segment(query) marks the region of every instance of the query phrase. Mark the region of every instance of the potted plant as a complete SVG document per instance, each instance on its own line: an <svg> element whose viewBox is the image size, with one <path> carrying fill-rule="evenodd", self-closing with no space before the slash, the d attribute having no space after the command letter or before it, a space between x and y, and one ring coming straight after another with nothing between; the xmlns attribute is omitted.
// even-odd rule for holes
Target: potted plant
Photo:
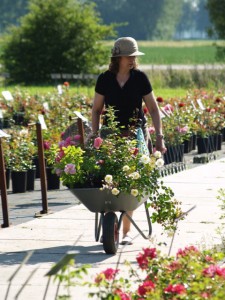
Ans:
<svg viewBox="0 0 225 300"><path fill-rule="evenodd" d="M164 155L165 164L169 164L175 162L183 162L184 152L184 141L190 138L191 133L188 121L188 119L184 117L185 115L180 113L179 109L173 109L175 108L171 105L168 104L162 108L163 113L164 111L164 116L162 120L164 131L164 135L165 143L167 148L167 152Z"/></svg>
<svg viewBox="0 0 225 300"><path fill-rule="evenodd" d="M54 171L55 156L58 146L56 143L52 143L48 141L44 141L44 155L46 163L46 169L47 185L47 189L50 190L59 189L60 187L60 179Z"/></svg>
<svg viewBox="0 0 225 300"><path fill-rule="evenodd" d="M223 128L224 124L224 117L213 109L209 108L205 109L207 110L197 112L196 122L197 128L197 134L198 138L197 142L198 150L198 154L207 153L208 153L221 149L222 137L220 130Z"/></svg>
<svg viewBox="0 0 225 300"><path fill-rule="evenodd" d="M27 171L33 169L33 157L36 150L35 145L32 140L28 130L25 128L17 131L16 129L10 131L11 136L9 141L10 157L10 163L12 183L12 187L13 193L26 192L27 188Z"/></svg>
<svg viewBox="0 0 225 300"><path fill-rule="evenodd" d="M84 146L80 144L80 136L78 135L66 138L59 143L59 147L55 151L55 161L54 168L55 172L60 178L63 184L71 189L88 188L98 188L100 192L107 191L116 197L122 194L131 195L140 201L143 196L151 195L152 202L150 204L154 211L152 215L152 221L161 223L165 228L171 228L174 224L174 222L180 213L177 201L173 199L173 193L170 188L165 187L160 177L160 173L159 169L164 163L161 157L161 153L157 151L150 156L141 152L137 144L137 140L129 136L123 136L118 128L111 109L107 111L108 121L108 127L102 127L107 133L106 138L96 137L88 141ZM134 127L133 133L136 134Z"/></svg>

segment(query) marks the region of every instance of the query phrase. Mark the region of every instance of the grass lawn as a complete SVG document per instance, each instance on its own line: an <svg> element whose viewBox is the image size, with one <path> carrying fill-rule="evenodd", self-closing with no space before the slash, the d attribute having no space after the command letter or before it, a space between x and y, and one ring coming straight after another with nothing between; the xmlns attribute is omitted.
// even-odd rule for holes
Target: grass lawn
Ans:
<svg viewBox="0 0 225 300"><path fill-rule="evenodd" d="M181 98L186 96L187 94L187 89L179 88L157 88L153 90L156 97L160 96L161 97L165 99L165 100L171 98Z"/></svg>

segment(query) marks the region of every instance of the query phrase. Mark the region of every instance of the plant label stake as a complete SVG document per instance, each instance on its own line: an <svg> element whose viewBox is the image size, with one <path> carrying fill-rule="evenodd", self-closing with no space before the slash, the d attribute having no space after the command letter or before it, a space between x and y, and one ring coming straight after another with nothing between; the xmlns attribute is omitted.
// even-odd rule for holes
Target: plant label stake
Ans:
<svg viewBox="0 0 225 300"><path fill-rule="evenodd" d="M6 180L5 171L5 167L3 151L2 144L2 138L1 138L3 135L2 136L0 132L0 181L1 199L2 205L3 221L3 225L2 223L1 227L9 227L9 217L8 210L7 193Z"/></svg>
<svg viewBox="0 0 225 300"><path fill-rule="evenodd" d="M48 212L47 190L47 188L46 171L45 167L44 152L43 142L42 133L42 128L40 123L38 121L36 124L36 128L38 147L38 156L40 168L40 178L41 184L42 202L42 212L41 210L40 214L35 214L36 217L40 217L43 214L47 214Z"/></svg>
<svg viewBox="0 0 225 300"><path fill-rule="evenodd" d="M189 209L189 210L185 212L176 219L176 223L175 230L174 230L170 246L168 254L168 256L170 256L172 248L172 247L174 240L177 228L178 228L178 224L179 220L181 220L183 217L188 215L189 213L190 212L197 207L196 206L195 204L194 206Z"/></svg>

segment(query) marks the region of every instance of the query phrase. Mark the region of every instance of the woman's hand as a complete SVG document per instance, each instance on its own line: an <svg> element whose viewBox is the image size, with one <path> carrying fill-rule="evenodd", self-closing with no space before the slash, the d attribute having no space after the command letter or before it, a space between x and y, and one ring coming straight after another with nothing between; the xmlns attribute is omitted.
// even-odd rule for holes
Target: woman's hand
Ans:
<svg viewBox="0 0 225 300"><path fill-rule="evenodd" d="M161 152L163 154L167 151L167 147L166 149L164 141L163 136L157 136L156 139L156 146L155 144L156 150L157 150Z"/></svg>

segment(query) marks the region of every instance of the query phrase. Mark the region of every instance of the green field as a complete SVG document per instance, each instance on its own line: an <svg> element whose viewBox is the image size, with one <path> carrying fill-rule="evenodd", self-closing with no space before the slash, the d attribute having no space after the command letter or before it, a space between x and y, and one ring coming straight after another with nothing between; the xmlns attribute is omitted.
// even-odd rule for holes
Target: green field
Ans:
<svg viewBox="0 0 225 300"><path fill-rule="evenodd" d="M139 47L141 51L145 53L145 55L140 57L139 62L142 64L205 64L207 63L212 64L221 62L216 58L216 48L215 44L220 45L225 45L225 41L212 41L214 40L199 41L138 41ZM113 41L108 41L104 43L110 55L111 48L113 47ZM0 54L1 50L2 39L0 36Z"/></svg>
<svg viewBox="0 0 225 300"><path fill-rule="evenodd" d="M162 41L138 41L140 50L146 54L140 57L139 60L140 64L202 64L214 64L221 62L216 57L216 50L215 41L170 41L166 42ZM107 42L106 45L109 50L109 52L114 43L111 42ZM216 44L221 45L225 45L221 40L220 42L216 42Z"/></svg>
<svg viewBox="0 0 225 300"><path fill-rule="evenodd" d="M145 47L140 47L140 50L146 54L140 58L140 63L143 64L203 64L207 63L214 64L220 62L216 58L216 48L212 46L200 46L198 47L189 47L191 48L181 47L177 48L173 47L151 47L153 48Z"/></svg>

